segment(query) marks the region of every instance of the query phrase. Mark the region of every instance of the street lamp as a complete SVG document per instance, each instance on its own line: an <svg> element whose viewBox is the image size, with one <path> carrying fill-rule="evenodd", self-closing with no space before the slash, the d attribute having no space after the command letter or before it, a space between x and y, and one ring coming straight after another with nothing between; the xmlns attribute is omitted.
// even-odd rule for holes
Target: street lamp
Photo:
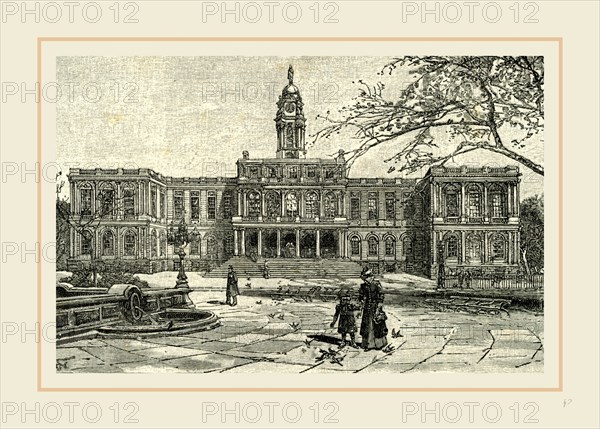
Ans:
<svg viewBox="0 0 600 429"><path fill-rule="evenodd" d="M189 288L187 275L185 274L183 261L186 255L184 248L191 240L193 234L188 233L188 227L183 217L180 222L176 227L172 220L167 232L167 243L179 249L176 252L180 259L180 265L176 283L176 288Z"/></svg>

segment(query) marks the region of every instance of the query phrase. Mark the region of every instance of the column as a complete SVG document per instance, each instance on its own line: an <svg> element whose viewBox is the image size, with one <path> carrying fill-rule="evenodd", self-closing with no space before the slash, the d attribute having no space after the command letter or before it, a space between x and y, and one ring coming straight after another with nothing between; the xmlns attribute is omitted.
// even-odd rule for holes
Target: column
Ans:
<svg viewBox="0 0 600 429"><path fill-rule="evenodd" d="M282 189L281 194L281 215L283 218L286 214L285 207L285 193Z"/></svg>
<svg viewBox="0 0 600 429"><path fill-rule="evenodd" d="M242 216L247 216L247 193L244 189L243 194L243 201Z"/></svg>
<svg viewBox="0 0 600 429"><path fill-rule="evenodd" d="M238 216L242 216L242 192L238 190L237 194L238 196L237 208L237 212Z"/></svg>
<svg viewBox="0 0 600 429"><path fill-rule="evenodd" d="M239 250L238 245L239 247L238 240L238 230L236 229L234 229L234 256L238 256L239 254Z"/></svg>
<svg viewBox="0 0 600 429"><path fill-rule="evenodd" d="M465 263L465 254L466 250L465 235L465 231L461 231L460 235L461 241L461 254L460 263L463 264Z"/></svg>
<svg viewBox="0 0 600 429"><path fill-rule="evenodd" d="M508 217L513 217L513 187L512 183L509 183L507 187L507 192L508 212Z"/></svg>
<svg viewBox="0 0 600 429"><path fill-rule="evenodd" d="M514 211L516 217L520 216L520 184L518 181L515 186L515 203L514 207L515 207Z"/></svg>
<svg viewBox="0 0 600 429"><path fill-rule="evenodd" d="M465 186L464 182L461 182L461 222L467 222L466 203L466 197Z"/></svg>
<svg viewBox="0 0 600 429"><path fill-rule="evenodd" d="M281 230L279 229L277 229L277 257L280 257L281 255Z"/></svg>
<svg viewBox="0 0 600 429"><path fill-rule="evenodd" d="M266 215L265 202L265 194L264 189L261 193L261 212L260 210L261 216L265 216Z"/></svg>
<svg viewBox="0 0 600 429"><path fill-rule="evenodd" d="M320 254L320 230L318 229L317 228L315 233L316 241L316 255L318 259L321 255Z"/></svg>
<svg viewBox="0 0 600 429"><path fill-rule="evenodd" d="M258 231L258 252L257 250L258 256L262 256L262 228L259 228Z"/></svg>
<svg viewBox="0 0 600 429"><path fill-rule="evenodd" d="M337 248L336 250L338 259L343 257L343 249L342 245L343 241L343 231L341 230L337 230L338 239L337 240Z"/></svg>
<svg viewBox="0 0 600 429"><path fill-rule="evenodd" d="M432 195L432 199L433 217L438 217L438 212L439 208L438 203L438 187L435 181L432 185L431 189Z"/></svg>
<svg viewBox="0 0 600 429"><path fill-rule="evenodd" d="M300 257L300 229L297 229L295 230L296 234L296 257Z"/></svg>
<svg viewBox="0 0 600 429"><path fill-rule="evenodd" d="M484 232L483 257L483 263L487 263L488 261L488 231Z"/></svg>
<svg viewBox="0 0 600 429"><path fill-rule="evenodd" d="M244 256L246 252L245 247L245 229L241 229L241 244L240 248L241 252L241 255Z"/></svg>
<svg viewBox="0 0 600 429"><path fill-rule="evenodd" d="M512 264L512 260L513 248L513 233L509 231L508 234L508 238L507 249L508 253L507 258L507 262L509 265Z"/></svg>
<svg viewBox="0 0 600 429"><path fill-rule="evenodd" d="M484 182L484 191L483 200L484 198L483 205L483 212L484 210L483 216L484 222L489 221L490 215L489 217L488 198L488 184Z"/></svg>
<svg viewBox="0 0 600 429"><path fill-rule="evenodd" d="M434 266L437 262L437 235L435 231L432 234L432 242L431 246L432 250L432 263Z"/></svg>

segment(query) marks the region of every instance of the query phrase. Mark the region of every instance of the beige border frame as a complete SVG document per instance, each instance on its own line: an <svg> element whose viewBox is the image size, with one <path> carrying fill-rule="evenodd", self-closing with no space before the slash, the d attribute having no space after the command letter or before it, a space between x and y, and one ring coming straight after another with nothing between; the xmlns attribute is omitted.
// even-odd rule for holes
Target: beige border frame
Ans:
<svg viewBox="0 0 600 429"><path fill-rule="evenodd" d="M43 387L42 382L42 341L37 342L37 392L44 392L563 392L563 386L563 37L381 37L37 37L37 86L42 88L42 50L44 42L414 42L553 42L557 44L558 54L558 156L559 160L558 171L558 204L559 208L558 219L558 294L558 386L550 387L462 388L458 387L436 388L342 388L268 388L253 387L245 388L161 388L143 387L95 388ZM42 312L42 251L38 245L37 282L37 338L42 338L41 326ZM42 101L40 97L37 102L37 176L42 177ZM42 243L42 180L37 182L37 241Z"/></svg>

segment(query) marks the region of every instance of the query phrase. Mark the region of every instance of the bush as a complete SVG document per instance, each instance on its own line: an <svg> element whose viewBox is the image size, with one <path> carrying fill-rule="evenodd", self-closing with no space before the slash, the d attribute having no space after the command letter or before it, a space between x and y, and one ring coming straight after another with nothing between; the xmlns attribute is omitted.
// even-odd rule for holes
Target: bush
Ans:
<svg viewBox="0 0 600 429"><path fill-rule="evenodd" d="M137 276L130 272L124 269L124 266L117 265L111 266L102 264L97 267L97 287L109 288L116 284L130 284L135 285L141 288L148 288L149 286L147 281L142 280ZM76 287L94 287L93 280L93 271L90 265L80 267L71 277L64 279L64 281L71 284Z"/></svg>

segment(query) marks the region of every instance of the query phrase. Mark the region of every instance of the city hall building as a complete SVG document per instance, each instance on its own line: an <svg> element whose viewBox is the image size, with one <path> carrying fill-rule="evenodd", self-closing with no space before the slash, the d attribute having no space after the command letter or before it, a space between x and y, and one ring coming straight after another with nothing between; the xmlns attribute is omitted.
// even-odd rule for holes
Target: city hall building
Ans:
<svg viewBox="0 0 600 429"><path fill-rule="evenodd" d="M177 268L179 262L178 249L168 242L168 232L184 221L193 239L185 248L184 264L187 270L210 270L228 261L247 259L260 264L265 260L300 259L337 261L341 264L368 265L378 272L402 271L434 277L442 259L445 266L516 270L519 264L519 171L517 167L432 167L422 179L348 177L343 151L334 159L308 158L305 146L306 123L301 95L291 73L278 101L275 119L275 157L255 160L245 150L237 163L237 177L169 177L148 169L71 169L69 175L72 220L84 230L71 229L69 267L88 262L93 258L108 264L118 261L130 265L135 272L155 272Z"/></svg>

